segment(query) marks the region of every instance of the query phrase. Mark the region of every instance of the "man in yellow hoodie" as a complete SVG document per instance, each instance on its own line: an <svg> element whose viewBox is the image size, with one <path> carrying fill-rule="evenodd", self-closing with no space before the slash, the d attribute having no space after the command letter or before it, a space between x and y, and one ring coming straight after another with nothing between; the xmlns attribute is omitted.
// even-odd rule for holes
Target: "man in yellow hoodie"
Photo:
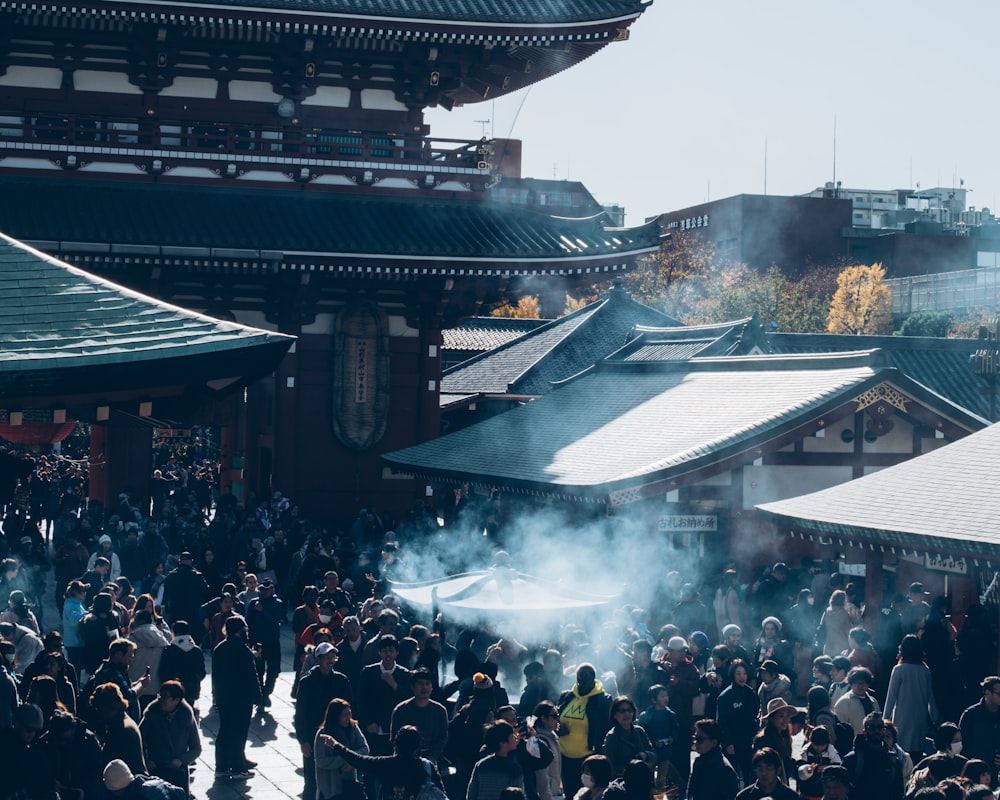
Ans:
<svg viewBox="0 0 1000 800"><path fill-rule="evenodd" d="M583 760L599 752L611 723L610 716L611 696L605 692L600 681L596 679L596 669L591 663L581 663L577 670L575 685L560 696L558 705L560 725L559 740L562 762L562 781L565 798L572 798L581 786L581 775Z"/></svg>

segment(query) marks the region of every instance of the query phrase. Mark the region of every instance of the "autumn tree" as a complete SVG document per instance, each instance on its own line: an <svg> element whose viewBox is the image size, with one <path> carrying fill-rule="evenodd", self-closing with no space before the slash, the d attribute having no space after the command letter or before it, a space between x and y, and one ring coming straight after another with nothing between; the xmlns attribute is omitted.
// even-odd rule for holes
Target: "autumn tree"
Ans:
<svg viewBox="0 0 1000 800"><path fill-rule="evenodd" d="M847 267L838 275L837 288L830 306L827 328L829 333L858 335L885 334L891 332L891 295L885 281L885 270L879 262L875 264Z"/></svg>
<svg viewBox="0 0 1000 800"><path fill-rule="evenodd" d="M491 311L490 315L494 317L501 317L525 319L540 319L540 313L539 300L537 296L524 296L517 301L516 305L513 305L508 301L498 306Z"/></svg>
<svg viewBox="0 0 1000 800"><path fill-rule="evenodd" d="M700 280L706 277L712 268L715 252L712 244L684 232L674 232L661 246L657 252L641 260L634 269L623 276L623 285L636 300L680 319L685 319L701 291Z"/></svg>

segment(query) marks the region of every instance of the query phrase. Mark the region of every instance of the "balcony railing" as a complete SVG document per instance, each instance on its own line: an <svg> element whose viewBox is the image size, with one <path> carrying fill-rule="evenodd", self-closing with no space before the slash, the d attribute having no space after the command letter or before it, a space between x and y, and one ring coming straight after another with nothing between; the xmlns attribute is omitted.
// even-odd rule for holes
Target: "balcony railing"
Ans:
<svg viewBox="0 0 1000 800"><path fill-rule="evenodd" d="M354 130L300 127L269 128L219 123L195 123L175 121L76 116L26 116L0 115L0 154L35 152L59 161L64 167L94 161L116 161L138 163L151 170L154 159L162 172L181 165L211 166L205 162L237 163L240 171L283 168L298 173L303 166L340 171L375 171L381 176L413 177L422 185L430 185L425 176L434 175L436 180L455 180L476 185L488 181L493 169L493 143L487 140L472 141Z"/></svg>

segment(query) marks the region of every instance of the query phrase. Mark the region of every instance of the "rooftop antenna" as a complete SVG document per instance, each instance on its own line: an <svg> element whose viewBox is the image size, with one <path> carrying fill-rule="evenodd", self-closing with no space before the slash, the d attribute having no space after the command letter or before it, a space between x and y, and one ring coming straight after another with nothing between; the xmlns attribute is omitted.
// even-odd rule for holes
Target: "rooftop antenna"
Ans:
<svg viewBox="0 0 1000 800"><path fill-rule="evenodd" d="M491 124L491 119L487 119L483 120L474 120L474 122L482 125L481 136L485 138L486 136L486 125Z"/></svg>
<svg viewBox="0 0 1000 800"><path fill-rule="evenodd" d="M833 182L836 187L837 180L836 174L837 164L837 118L835 113L833 121Z"/></svg>
<svg viewBox="0 0 1000 800"><path fill-rule="evenodd" d="M764 170L763 193L766 197L767 193L767 176L768 158L767 145L768 143L766 135L764 138Z"/></svg>

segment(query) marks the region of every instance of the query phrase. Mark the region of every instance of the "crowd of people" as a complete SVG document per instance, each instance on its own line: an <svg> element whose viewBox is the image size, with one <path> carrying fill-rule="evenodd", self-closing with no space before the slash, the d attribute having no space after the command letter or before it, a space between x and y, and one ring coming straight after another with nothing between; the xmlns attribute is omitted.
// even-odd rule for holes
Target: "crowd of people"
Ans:
<svg viewBox="0 0 1000 800"><path fill-rule="evenodd" d="M779 563L744 577L733 563L708 576L668 571L646 606L622 605L608 616L565 621L544 636L491 626L461 627L399 603L386 580L432 521L423 507L397 523L362 509L348 532L331 533L307 521L282 493L240 504L215 489L211 463L158 468L151 502L140 509L125 492L114 509L88 507L85 481L56 504L11 504L4 517L0 587L0 750L8 764L0 798L188 797L191 767L201 755L201 714L219 715L214 747L217 781L241 781L254 777L246 746L253 714L267 715L280 671L293 671L294 730L302 766L304 800L517 800L650 800L655 795L677 800L994 798L1000 764L1000 691L994 633L981 607L971 607L958 634L949 622L946 597L932 597L916 582L870 619L859 590L828 562ZM54 466L42 461L24 485L31 486ZM284 627L294 634L294 650L282 652ZM200 697L208 674L212 698Z"/></svg>

